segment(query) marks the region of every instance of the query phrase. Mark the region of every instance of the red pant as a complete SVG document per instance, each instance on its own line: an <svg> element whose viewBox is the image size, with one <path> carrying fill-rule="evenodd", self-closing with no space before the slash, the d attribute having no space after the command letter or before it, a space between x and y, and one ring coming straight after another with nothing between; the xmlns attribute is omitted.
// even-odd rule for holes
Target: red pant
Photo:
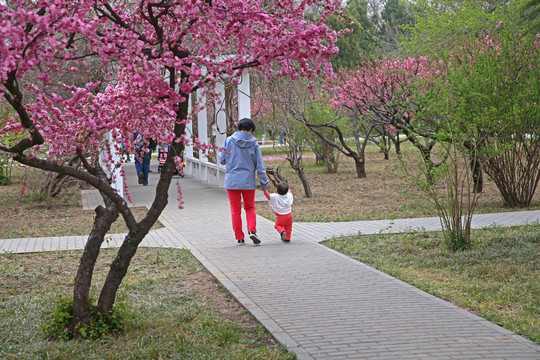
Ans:
<svg viewBox="0 0 540 360"><path fill-rule="evenodd" d="M241 212L242 204L242 197L243 199L246 216L248 232L251 231L256 232L256 218L255 195L255 190L233 190L227 189L228 196L230 204L232 223L234 233L237 240L241 239L245 239L243 230L242 229L242 221Z"/></svg>
<svg viewBox="0 0 540 360"><path fill-rule="evenodd" d="M276 217L275 228L281 234L284 230L286 233L286 239L289 240L291 239L292 227L293 222L292 213L287 214L283 215L276 214L277 218Z"/></svg>

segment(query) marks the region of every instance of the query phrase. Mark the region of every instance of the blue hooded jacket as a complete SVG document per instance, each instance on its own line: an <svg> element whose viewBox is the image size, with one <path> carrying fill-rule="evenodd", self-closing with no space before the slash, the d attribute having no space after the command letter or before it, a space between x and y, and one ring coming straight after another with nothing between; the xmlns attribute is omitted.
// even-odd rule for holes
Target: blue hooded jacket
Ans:
<svg viewBox="0 0 540 360"><path fill-rule="evenodd" d="M226 173L224 185L225 189L238 190L256 190L255 172L257 172L260 182L261 187L265 190L268 186L268 181L266 175L266 169L259 146L254 136L248 132L242 131L238 131L226 139L223 146L225 148L218 154L218 159L221 164L226 166Z"/></svg>

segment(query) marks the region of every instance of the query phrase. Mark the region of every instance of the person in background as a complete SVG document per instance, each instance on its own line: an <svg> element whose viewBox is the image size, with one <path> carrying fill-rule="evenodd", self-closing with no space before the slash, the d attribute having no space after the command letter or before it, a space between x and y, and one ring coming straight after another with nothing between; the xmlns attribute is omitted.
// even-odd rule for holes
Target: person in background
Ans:
<svg viewBox="0 0 540 360"><path fill-rule="evenodd" d="M257 234L256 223L255 193L256 187L255 173L258 173L261 189L267 189L268 185L268 181L266 175L266 169L259 146L253 134L255 130L255 124L253 120L248 118L243 118L238 123L238 131L226 139L223 146L223 150L219 152L218 159L221 164L226 166L226 172L224 186L227 190L231 210L232 226L238 245L245 245L245 236L243 229L241 214L242 200L243 200L247 223L248 235L255 245L261 244L261 241Z"/></svg>
<svg viewBox="0 0 540 360"><path fill-rule="evenodd" d="M152 141L146 141L146 140L141 133L137 131L134 133L134 137L135 151L134 158L136 170L137 171L138 183L144 186L148 186L148 175L150 171L151 151Z"/></svg>

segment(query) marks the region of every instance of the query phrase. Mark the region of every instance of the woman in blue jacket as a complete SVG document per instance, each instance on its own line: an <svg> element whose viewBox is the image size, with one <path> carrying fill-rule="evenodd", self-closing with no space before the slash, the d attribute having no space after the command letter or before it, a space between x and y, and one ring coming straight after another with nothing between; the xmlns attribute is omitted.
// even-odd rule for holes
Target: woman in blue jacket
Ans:
<svg viewBox="0 0 540 360"><path fill-rule="evenodd" d="M256 219L255 196L256 185L255 172L257 173L260 181L261 189L268 189L268 181L266 175L266 169L259 146L253 134L255 130L255 124L253 120L246 118L242 118L238 123L238 131L226 139L223 146L224 149L218 154L218 159L221 164L226 165L226 172L224 186L227 190L231 210L232 224L236 239L239 245L244 245L245 239L242 226L241 209L241 203L243 199L246 216L248 232L249 236L254 244L260 244L260 240L256 233Z"/></svg>

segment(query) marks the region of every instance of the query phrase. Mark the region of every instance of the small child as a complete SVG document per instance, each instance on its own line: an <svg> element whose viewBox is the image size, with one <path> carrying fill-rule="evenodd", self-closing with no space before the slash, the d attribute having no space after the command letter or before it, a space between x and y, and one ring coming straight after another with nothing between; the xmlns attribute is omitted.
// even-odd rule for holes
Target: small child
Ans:
<svg viewBox="0 0 540 360"><path fill-rule="evenodd" d="M292 216L292 211L291 206L293 202L293 196L286 182L280 182L277 187L277 193L270 194L267 189L263 189L265 195L269 202L270 207L276 216L275 229L280 233L282 242L289 243L291 238L292 226L293 221Z"/></svg>

